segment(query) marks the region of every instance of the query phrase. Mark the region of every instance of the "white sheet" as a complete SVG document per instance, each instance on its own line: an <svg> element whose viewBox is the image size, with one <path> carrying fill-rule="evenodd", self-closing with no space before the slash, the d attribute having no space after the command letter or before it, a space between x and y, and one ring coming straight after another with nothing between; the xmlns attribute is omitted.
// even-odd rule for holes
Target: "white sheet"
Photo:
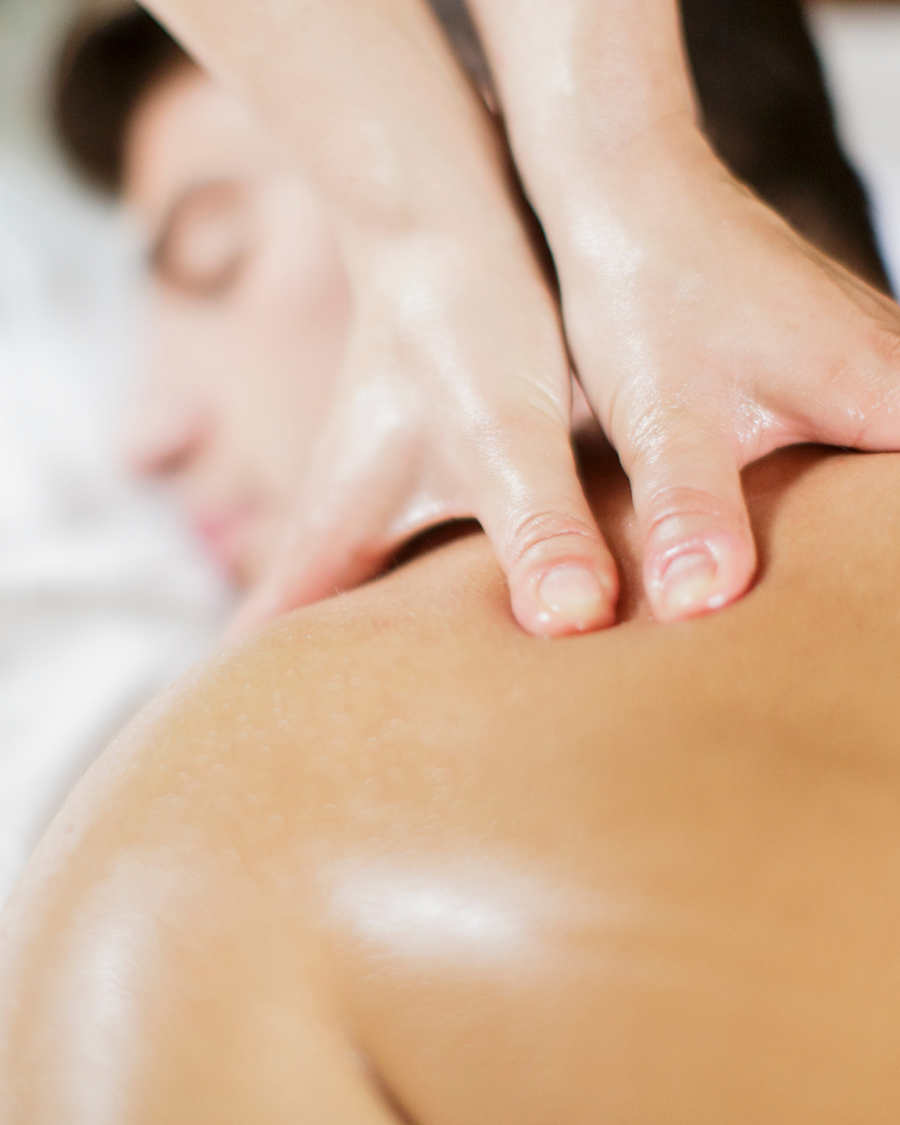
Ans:
<svg viewBox="0 0 900 1125"><path fill-rule="evenodd" d="M229 603L223 584L162 499L126 479L115 462L115 419L130 377L135 349L136 273L123 227L102 209L82 200L43 174L9 157L0 159L0 903L6 898L33 846L78 774L135 709L212 644Z"/></svg>

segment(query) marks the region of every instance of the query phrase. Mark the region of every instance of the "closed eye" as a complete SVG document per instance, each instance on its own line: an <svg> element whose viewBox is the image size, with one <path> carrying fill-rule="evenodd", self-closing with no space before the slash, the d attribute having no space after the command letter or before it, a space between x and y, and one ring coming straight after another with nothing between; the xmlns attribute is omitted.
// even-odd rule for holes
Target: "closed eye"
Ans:
<svg viewBox="0 0 900 1125"><path fill-rule="evenodd" d="M212 298L224 295L237 283L252 249L253 241L253 220L249 186L241 181L228 180L204 183L190 189L178 199L169 212L150 254L151 269L163 284L186 295L201 298Z"/></svg>

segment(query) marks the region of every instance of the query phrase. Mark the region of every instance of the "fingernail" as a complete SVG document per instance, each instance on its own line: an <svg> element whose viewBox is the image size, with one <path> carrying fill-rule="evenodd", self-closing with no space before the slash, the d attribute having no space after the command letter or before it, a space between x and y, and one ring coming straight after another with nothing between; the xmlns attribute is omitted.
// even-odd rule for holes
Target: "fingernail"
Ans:
<svg viewBox="0 0 900 1125"><path fill-rule="evenodd" d="M604 603L603 593L597 576L586 568L565 564L549 571L539 583L538 594L544 606L558 616L576 625L593 623Z"/></svg>
<svg viewBox="0 0 900 1125"><path fill-rule="evenodd" d="M714 596L718 588L718 570L715 560L705 552L695 551L678 556L669 563L662 580L661 601L665 612L677 615L692 611L715 608Z"/></svg>

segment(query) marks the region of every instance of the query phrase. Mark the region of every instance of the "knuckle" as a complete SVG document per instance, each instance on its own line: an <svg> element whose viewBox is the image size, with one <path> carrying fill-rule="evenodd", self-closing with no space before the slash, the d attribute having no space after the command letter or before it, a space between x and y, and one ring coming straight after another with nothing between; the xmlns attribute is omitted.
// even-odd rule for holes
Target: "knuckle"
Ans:
<svg viewBox="0 0 900 1125"><path fill-rule="evenodd" d="M617 448L630 450L633 456L638 456L643 449L654 446L658 441L660 435L666 431L669 418L668 411L661 408L659 401L653 403L637 402L619 392L611 404L609 419L611 436Z"/></svg>
<svg viewBox="0 0 900 1125"><path fill-rule="evenodd" d="M546 398L535 401L508 401L493 404L480 415L469 418L464 432L470 458L485 465L495 464L498 453L511 460L538 457L543 461L559 456L571 459L568 410Z"/></svg>
<svg viewBox="0 0 900 1125"><path fill-rule="evenodd" d="M871 354L875 354L875 362L860 367L843 365L832 378L829 412L824 421L813 429L818 439L854 448L865 448L879 444L879 434L884 433L886 424L891 432L896 424L892 420L900 416L900 335L885 331L878 334L878 343L873 342Z"/></svg>
<svg viewBox="0 0 900 1125"><path fill-rule="evenodd" d="M870 344L873 351L881 362L900 371L900 332L895 325L876 324L870 338Z"/></svg>
<svg viewBox="0 0 900 1125"><path fill-rule="evenodd" d="M717 495L701 489L679 486L668 486L651 493L645 502L642 521L647 539L667 539L688 523L695 525L699 522L743 526L746 522L746 516L741 508Z"/></svg>
<svg viewBox="0 0 900 1125"><path fill-rule="evenodd" d="M546 511L530 515L513 528L509 537L508 548L508 556L512 566L517 567L534 555L539 549L544 550L551 548L555 541L561 540L566 537L577 536L589 541L594 541L598 538L595 529L586 521L573 516L554 511Z"/></svg>
<svg viewBox="0 0 900 1125"><path fill-rule="evenodd" d="M622 411L613 428L613 441L620 453L626 471L651 475L662 465L671 461L676 451L697 446L707 440L714 425L710 414L697 408L696 404L668 396L650 404L642 403Z"/></svg>

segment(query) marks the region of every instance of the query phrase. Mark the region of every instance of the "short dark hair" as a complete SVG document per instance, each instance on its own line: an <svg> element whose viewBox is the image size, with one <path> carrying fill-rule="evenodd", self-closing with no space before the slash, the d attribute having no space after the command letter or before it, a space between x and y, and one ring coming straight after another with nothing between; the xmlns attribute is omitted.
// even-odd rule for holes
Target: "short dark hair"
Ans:
<svg viewBox="0 0 900 1125"><path fill-rule="evenodd" d="M811 241L886 292L890 288L873 232L866 193L839 144L823 73L798 0L681 0L684 36L707 136L733 173ZM57 74L54 102L57 131L76 167L94 184L112 193L121 190L127 129L138 103L151 86L189 57L150 15L136 7L116 17L79 23L68 38ZM453 48L476 86L490 86L490 70L464 0L429 0Z"/></svg>
<svg viewBox="0 0 900 1125"><path fill-rule="evenodd" d="M123 186L125 147L130 120L139 102L151 87L174 70L190 62L189 56L159 23L143 9L135 7L110 18L85 17L78 21L67 36L56 71L52 104L55 129L66 154L86 181L105 192L117 194Z"/></svg>

